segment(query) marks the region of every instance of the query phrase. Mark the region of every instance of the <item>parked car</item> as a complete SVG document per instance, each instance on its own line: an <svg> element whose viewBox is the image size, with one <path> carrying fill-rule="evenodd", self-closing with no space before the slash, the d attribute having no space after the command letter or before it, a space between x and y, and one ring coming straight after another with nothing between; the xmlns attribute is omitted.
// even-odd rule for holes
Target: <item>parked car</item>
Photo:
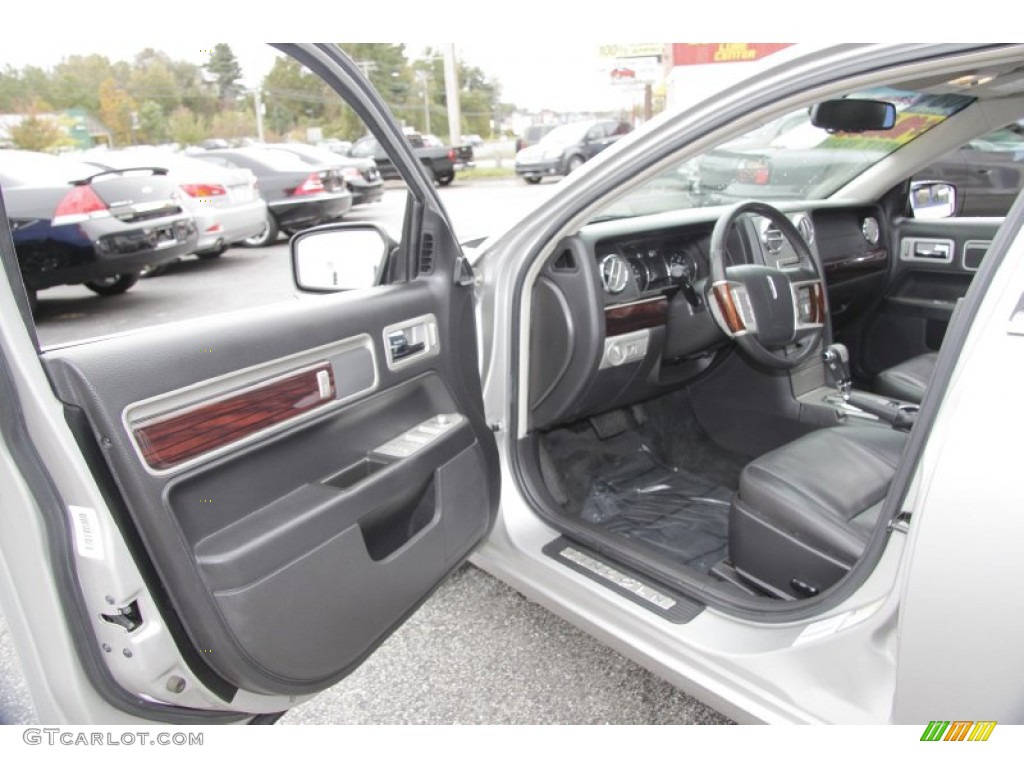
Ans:
<svg viewBox="0 0 1024 768"><path fill-rule="evenodd" d="M325 139L317 145L337 154L344 156L348 155L352 146L352 142L338 139Z"/></svg>
<svg viewBox="0 0 1024 768"><path fill-rule="evenodd" d="M744 722L929 724L923 734L984 741L998 724L1021 722L1024 630L1014 607L1024 582L1018 563L1024 525L1019 443L1024 414L1016 407L1024 332L1024 202L1019 198L1005 219L933 218L955 209L956 188L939 182L912 191L911 176L958 144L1024 114L1024 45L943 43L791 47L753 64L724 94L685 99L561 185L554 195L467 255L459 245L439 195L405 150L394 158L411 191L400 244L370 223L328 225L291 240L295 284L301 292L342 293L37 351L5 224L0 220L0 402L0 488L5 488L0 571L13 577L0 594L43 721L267 722L348 675L466 559L733 718ZM815 190L727 205L677 196L662 178L796 106L816 108L823 135L871 131L890 151L830 170L833 153L824 146ZM403 133L356 63L333 45L295 44L279 50L316 64L328 85L375 117L374 132L400 147ZM930 129L912 133L891 120L896 102L851 95L884 88L911 92ZM649 214L629 202L664 192L676 205Z"/></svg>
<svg viewBox="0 0 1024 768"><path fill-rule="evenodd" d="M452 146L451 149L455 151L454 166L456 171L461 171L475 167L475 159L474 146L468 142L457 146ZM448 146L442 139L432 134L422 134L420 139L425 147L435 148L447 148ZM415 147L417 141L415 133L411 133L412 138L410 140Z"/></svg>
<svg viewBox="0 0 1024 768"><path fill-rule="evenodd" d="M337 154L333 151L321 147L295 143L266 144L268 148L291 152L306 162L325 164L339 169L353 198L353 205L360 205L380 201L384 192L384 184L375 162L372 158L360 158Z"/></svg>
<svg viewBox="0 0 1024 768"><path fill-rule="evenodd" d="M225 167L246 168L256 175L261 195L268 207L264 229L241 242L254 248L274 244L280 231L290 235L305 228L339 220L352 208L353 196L346 187L342 172L337 168L321 162L311 164L289 152L259 147L211 150L195 155L198 159L215 163Z"/></svg>
<svg viewBox="0 0 1024 768"><path fill-rule="evenodd" d="M546 176L566 176L631 131L629 124L616 120L598 120L572 123L561 126L549 132L535 145L517 152L515 159L516 172L528 183L537 184Z"/></svg>
<svg viewBox="0 0 1024 768"><path fill-rule="evenodd" d="M454 180L460 158L456 149L447 146L439 140L433 141L418 133L406 131L403 136L410 143L414 152L434 182L441 186L446 186ZM368 135L356 141L350 151L350 156L358 158L373 158L383 179L398 180L401 176L387 153L374 136Z"/></svg>
<svg viewBox="0 0 1024 768"><path fill-rule="evenodd" d="M526 127L521 136L516 139L515 146L515 150L517 153L521 150L536 144L548 133L552 130L557 127L557 124L535 124Z"/></svg>
<svg viewBox="0 0 1024 768"><path fill-rule="evenodd" d="M194 253L201 258L217 258L230 246L262 232L266 225L267 207L258 190L256 176L249 169L220 167L178 154L146 148L132 148L123 150L106 151L81 155L82 161L104 169L150 168L167 170L167 177L178 186L179 200L195 221L198 235Z"/></svg>
<svg viewBox="0 0 1024 768"><path fill-rule="evenodd" d="M24 283L34 307L37 291L62 284L82 284L100 295L116 295L131 289L143 268L164 263L194 250L197 240L195 224L177 196L175 185L162 171L150 169L125 171L103 170L87 164L42 153L16 150L0 150L0 185Z"/></svg>

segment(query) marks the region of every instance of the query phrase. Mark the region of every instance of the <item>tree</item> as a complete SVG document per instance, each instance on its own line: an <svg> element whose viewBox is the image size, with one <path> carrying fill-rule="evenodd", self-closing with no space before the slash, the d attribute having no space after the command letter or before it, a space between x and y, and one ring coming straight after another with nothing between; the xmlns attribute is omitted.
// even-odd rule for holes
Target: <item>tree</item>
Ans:
<svg viewBox="0 0 1024 768"><path fill-rule="evenodd" d="M318 122L324 117L326 104L340 101L339 97L331 91L320 78L311 73L295 60L287 57L278 57L261 85L267 109L267 117L270 130L277 134L285 134L299 125L307 125L311 122Z"/></svg>
<svg viewBox="0 0 1024 768"><path fill-rule="evenodd" d="M183 147L197 144L207 137L207 130L204 122L187 107L179 107L171 115L168 121L168 131L172 139Z"/></svg>
<svg viewBox="0 0 1024 768"><path fill-rule="evenodd" d="M8 129L9 138L16 148L34 151L51 151L70 143L70 139L57 118L51 115L40 114L40 107L46 106L41 102L36 102L19 124Z"/></svg>
<svg viewBox="0 0 1024 768"><path fill-rule="evenodd" d="M51 89L50 101L57 108L82 108L94 114L98 113L100 108L100 91L103 83L108 80L118 83L114 67L107 57L97 54L87 56L75 55L67 57L54 67L53 72L48 75Z"/></svg>
<svg viewBox="0 0 1024 768"><path fill-rule="evenodd" d="M125 145L131 143L133 137L134 123L133 112L137 111L135 103L122 88L118 86L113 78L107 78L101 85L99 91L99 115L100 119L112 133L115 145Z"/></svg>
<svg viewBox="0 0 1024 768"><path fill-rule="evenodd" d="M182 104L181 87L172 71L170 59L167 55L152 49L146 49L136 54L126 89L129 95L138 103L150 101L159 104L166 115Z"/></svg>
<svg viewBox="0 0 1024 768"><path fill-rule="evenodd" d="M403 122L415 121L416 107L411 102L414 94L419 92L415 87L414 73L407 60L404 45L388 43L339 43L338 45L350 56L363 71L399 120Z"/></svg>
<svg viewBox="0 0 1024 768"><path fill-rule="evenodd" d="M232 139L244 138L255 134L255 114L250 111L229 110L221 112L213 117L210 133L217 138Z"/></svg>
<svg viewBox="0 0 1024 768"><path fill-rule="evenodd" d="M214 47L204 68L215 78L219 96L223 105L227 106L241 93L241 88L238 83L243 73L240 65L229 45L225 43L217 43Z"/></svg>
<svg viewBox="0 0 1024 768"><path fill-rule="evenodd" d="M146 99L140 106L138 110L138 138L140 142L148 144L157 144L165 142L169 136L167 120L163 106L155 101Z"/></svg>

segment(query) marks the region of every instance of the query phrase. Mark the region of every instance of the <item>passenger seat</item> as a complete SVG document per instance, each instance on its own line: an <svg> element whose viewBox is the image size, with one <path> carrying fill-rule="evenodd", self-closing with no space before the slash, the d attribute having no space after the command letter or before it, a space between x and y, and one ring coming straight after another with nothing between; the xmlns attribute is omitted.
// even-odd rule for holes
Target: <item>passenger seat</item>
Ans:
<svg viewBox="0 0 1024 768"><path fill-rule="evenodd" d="M879 373L875 379L875 390L877 394L908 402L919 404L922 400L935 367L937 353L928 353L910 359Z"/></svg>

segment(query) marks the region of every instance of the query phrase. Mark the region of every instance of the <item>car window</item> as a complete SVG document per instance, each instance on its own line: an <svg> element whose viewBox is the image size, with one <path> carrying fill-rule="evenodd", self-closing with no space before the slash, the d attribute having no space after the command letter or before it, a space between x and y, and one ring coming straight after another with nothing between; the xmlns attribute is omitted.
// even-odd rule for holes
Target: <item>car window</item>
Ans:
<svg viewBox="0 0 1024 768"><path fill-rule="evenodd" d="M44 347L170 322L282 302L319 300L298 294L292 280L288 241L295 232L333 222L366 222L378 225L401 245L409 187L389 162L387 170L362 163L346 173L342 154L333 163L313 146L319 142L353 142L352 155L373 156L381 150L357 115L319 76L267 45L230 45L243 73L219 90L199 55L188 61L154 49L120 61L98 41L93 52L103 81L109 80L128 110L125 121L103 109L96 91L52 88L54 110L88 114L91 135L58 135L40 154L0 149L0 178L9 219L16 224L15 247L30 296L34 296L37 334ZM94 265L72 272L61 267L67 259L48 244L59 238L49 231L58 212L57 225L93 229L75 243L90 264L95 264L98 237L125 235L117 243L149 243L147 251L134 251L115 275L93 273ZM42 58L6 70L9 81L36 77L40 88L59 83L78 59L57 67ZM75 189L68 182L101 172L91 163L169 167L173 163L182 173L116 175ZM27 180L34 185L59 182L64 188L47 195L41 207L18 196L14 188ZM286 150L259 147L261 137L267 143L294 142L308 150L308 160ZM365 50L366 55L396 56L402 47L375 43ZM155 90L147 84L154 72L181 80ZM19 107L0 92L0 113L16 116ZM130 216L109 213L114 205L130 207L135 229L121 223ZM102 157L104 145L133 153ZM254 99L258 88L262 111L257 122ZM121 228L112 233L100 232L100 225ZM250 61L260 64L259 71L248 71Z"/></svg>

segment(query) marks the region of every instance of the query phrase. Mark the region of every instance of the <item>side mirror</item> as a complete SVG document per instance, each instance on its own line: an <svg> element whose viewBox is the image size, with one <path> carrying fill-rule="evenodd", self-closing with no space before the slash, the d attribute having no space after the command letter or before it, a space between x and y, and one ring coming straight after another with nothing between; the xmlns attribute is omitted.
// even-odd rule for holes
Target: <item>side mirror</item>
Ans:
<svg viewBox="0 0 1024 768"><path fill-rule="evenodd" d="M290 244L294 280L298 290L316 293L326 293L372 287L379 282L394 243L382 229L370 223L333 224L304 231L294 236Z"/></svg>
<svg viewBox="0 0 1024 768"><path fill-rule="evenodd" d="M911 183L910 202L916 219L930 220L947 218L953 216L956 210L956 187L946 182L930 181L920 181Z"/></svg>

